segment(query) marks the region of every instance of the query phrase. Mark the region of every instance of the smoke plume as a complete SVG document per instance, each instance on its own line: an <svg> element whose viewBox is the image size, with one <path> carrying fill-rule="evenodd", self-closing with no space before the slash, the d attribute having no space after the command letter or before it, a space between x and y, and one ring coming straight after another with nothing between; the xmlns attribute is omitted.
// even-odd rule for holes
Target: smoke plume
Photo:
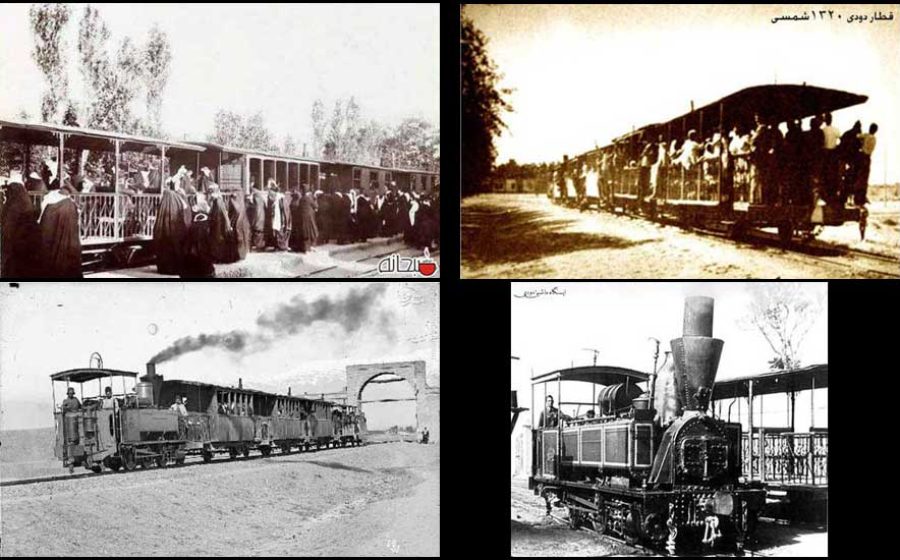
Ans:
<svg viewBox="0 0 900 560"><path fill-rule="evenodd" d="M368 323L377 322L379 333L392 341L395 336L391 322L386 318L394 316L392 311L382 310L375 318L375 311L387 289L387 283L378 283L362 288L354 288L342 297L323 296L309 302L301 295L294 296L288 303L278 305L263 312L257 319L255 332L237 330L221 333L202 334L182 337L150 359L150 363L158 364L186 354L209 348L214 348L241 354L264 350L279 338L297 334L314 323L330 323L339 326L347 333L354 333Z"/></svg>

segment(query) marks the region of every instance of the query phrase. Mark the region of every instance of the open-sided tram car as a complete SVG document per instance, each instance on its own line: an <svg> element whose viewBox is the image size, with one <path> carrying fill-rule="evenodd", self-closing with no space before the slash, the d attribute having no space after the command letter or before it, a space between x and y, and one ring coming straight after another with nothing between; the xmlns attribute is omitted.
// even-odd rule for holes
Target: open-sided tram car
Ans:
<svg viewBox="0 0 900 560"><path fill-rule="evenodd" d="M670 424L663 423L653 403L655 376L624 368L605 366L576 367L533 377L532 402L538 385L542 387L546 404L547 385L555 385L560 414L564 405L585 405L599 414L537 423L533 431L533 461L529 487L546 499L548 515L554 505L567 508L573 529L586 524L596 531L660 549L664 544L672 554L676 549L693 548L702 541L710 545L742 548L746 539L752 535L757 517L765 501L765 490L741 482L741 425L722 421L706 414L724 341L712 337L712 298L688 298L685 305L684 336L671 341L674 358L676 399L679 409ZM561 388L574 382L590 384L597 399L590 402L563 401ZM552 416L545 404L542 419Z"/></svg>
<svg viewBox="0 0 900 560"><path fill-rule="evenodd" d="M866 209L832 201L826 204L823 192L814 193L811 176L798 177L785 171L788 162L779 155L775 159L774 185L768 198L764 198L752 179L759 171L751 153L731 155L729 165L723 166L721 159L701 160L688 169L679 163L668 161L653 169L641 166L642 147L648 142L656 144L661 136L667 147L674 141L681 143L691 129L700 141L717 133L727 135L735 126L750 131L757 115L765 123L778 124L838 110L863 103L868 99L865 95L805 85L764 85L744 89L666 122L648 125L617 138L610 144L562 161L556 166L548 193L558 203L626 212L651 217L668 217L684 225L726 228L738 238L750 227L777 227L782 241L789 242L796 236L809 240L823 227L857 221L864 232ZM648 190L648 178L642 175L652 173L657 185L655 195ZM658 154L654 149L651 157L654 162Z"/></svg>

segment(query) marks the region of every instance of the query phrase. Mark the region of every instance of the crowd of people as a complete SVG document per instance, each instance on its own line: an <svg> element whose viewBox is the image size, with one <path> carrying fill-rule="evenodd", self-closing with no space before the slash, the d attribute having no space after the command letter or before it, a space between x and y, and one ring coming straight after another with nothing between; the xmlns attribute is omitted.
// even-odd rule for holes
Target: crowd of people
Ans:
<svg viewBox="0 0 900 560"><path fill-rule="evenodd" d="M215 183L212 172L204 166L196 179L184 166L164 181L150 168L131 173L121 190L125 238L152 230L158 273L190 277L213 277L215 264L242 261L250 251L290 251L306 253L319 244L364 242L373 237L390 237L402 234L405 242L413 247L434 249L439 243L439 191L429 194L397 190L394 184L382 191L374 187L363 190L312 190L307 184L299 188L285 188L269 177L262 189L253 177L247 197L240 190L224 191ZM32 173L27 180L16 170L5 183L1 218L2 254L0 273L3 277L81 278L81 238L79 234L79 193L98 192L93 183L82 175L71 177L64 170L61 182L54 175L53 162L44 162L40 174ZM161 197L154 213L139 205L138 195L158 193L156 185L161 183ZM29 193L42 193L41 209L36 209Z"/></svg>
<svg viewBox="0 0 900 560"><path fill-rule="evenodd" d="M805 129L800 119L779 123L756 115L752 126L736 125L727 133L716 131L702 139L695 130L689 130L684 137L666 141L663 136L636 144L620 144L600 151L592 165L597 169L600 195L609 196L615 173L630 169L636 174L637 194L648 201L658 196L662 185L674 185L683 172L693 179L686 185L685 198L694 198L696 188L703 189L698 198L707 199L716 196L716 189L727 191L734 187L736 200L765 204L813 204L818 197L830 205L843 206L851 201L856 207L866 204L871 159L876 143L877 124L872 123L864 133L860 121L842 134L832 123L832 114L827 113L810 117ZM586 192L584 170L565 160L555 179L562 197L568 198L566 180L570 169L574 169L573 185L577 199L584 199Z"/></svg>

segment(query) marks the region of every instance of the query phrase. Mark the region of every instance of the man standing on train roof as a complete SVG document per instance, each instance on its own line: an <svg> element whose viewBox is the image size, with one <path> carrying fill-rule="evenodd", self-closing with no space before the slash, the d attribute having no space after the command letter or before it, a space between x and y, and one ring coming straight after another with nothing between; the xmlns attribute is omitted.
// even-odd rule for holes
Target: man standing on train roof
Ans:
<svg viewBox="0 0 900 560"><path fill-rule="evenodd" d="M67 398L63 401L62 406L62 412L74 412L80 410L81 404L79 400L75 396L75 390L72 386L67 389Z"/></svg>
<svg viewBox="0 0 900 560"><path fill-rule="evenodd" d="M110 409L114 408L114 400L111 387L107 386L104 393L101 404L103 409Z"/></svg>

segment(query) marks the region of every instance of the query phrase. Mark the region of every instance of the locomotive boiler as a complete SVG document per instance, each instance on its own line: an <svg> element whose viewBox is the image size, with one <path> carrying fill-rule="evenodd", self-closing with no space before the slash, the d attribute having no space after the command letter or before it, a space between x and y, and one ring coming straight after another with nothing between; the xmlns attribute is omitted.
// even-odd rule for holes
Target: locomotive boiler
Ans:
<svg viewBox="0 0 900 560"><path fill-rule="evenodd" d="M611 366L576 367L533 377L532 392L543 386L544 410L533 432L533 464L528 486L545 499L548 515L554 506L567 508L571 527L586 526L601 534L608 533L631 543L642 543L657 549L665 546L670 553L702 544L712 548L741 548L752 534L758 514L765 501L764 489L741 482L741 425L714 418L707 411L724 342L712 336L714 299L692 296L685 301L683 336L670 341L674 368L675 416L666 422L654 406L655 363L653 374ZM588 383L594 398L589 402L562 399L563 383ZM562 405L588 406L588 413L573 417L563 414ZM555 384L560 408L556 408L546 389ZM581 395L588 391L582 384Z"/></svg>

